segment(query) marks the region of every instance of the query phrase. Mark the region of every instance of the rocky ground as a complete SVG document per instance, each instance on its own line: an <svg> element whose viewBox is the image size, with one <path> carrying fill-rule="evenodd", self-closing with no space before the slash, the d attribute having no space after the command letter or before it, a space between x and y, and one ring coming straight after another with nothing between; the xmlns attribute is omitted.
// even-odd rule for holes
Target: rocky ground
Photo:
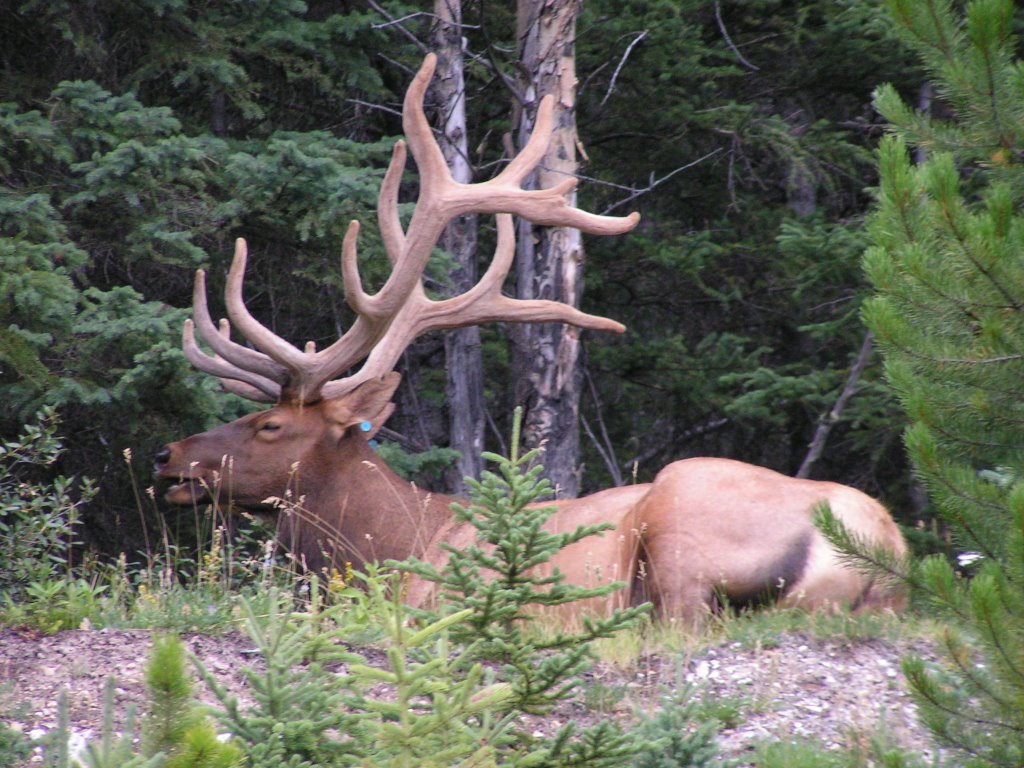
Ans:
<svg viewBox="0 0 1024 768"><path fill-rule="evenodd" d="M903 751L932 755L928 734L916 723L916 712L899 670L899 658L909 651L929 656L929 649L919 642L894 644L883 640L818 640L794 634L773 642L769 648L729 643L691 654L661 654L644 657L627 669L601 664L589 674L586 692L550 717L529 725L537 731L554 730L569 719L584 723L613 715L628 722L638 707L652 707L664 690L692 683L709 708L728 713L721 741L725 753L746 763L755 743L767 740L818 743L829 749L854 750L880 735ZM143 702L142 676L151 639L147 631L81 630L46 636L0 628L0 719L36 737L55 727L60 691L68 691L73 732L87 739L99 734L105 681L113 674L118 713ZM254 663L251 643L241 635L211 636L186 636L189 647L220 680L244 700L246 688L238 670Z"/></svg>

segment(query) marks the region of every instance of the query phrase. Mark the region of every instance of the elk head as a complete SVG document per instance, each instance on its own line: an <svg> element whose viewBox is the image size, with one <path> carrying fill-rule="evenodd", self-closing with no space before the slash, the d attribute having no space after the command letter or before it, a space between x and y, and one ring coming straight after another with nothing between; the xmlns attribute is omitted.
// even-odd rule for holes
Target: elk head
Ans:
<svg viewBox="0 0 1024 768"><path fill-rule="evenodd" d="M257 506L268 496L281 496L297 464L302 472L316 476L346 440L362 443L378 429L394 409L389 400L400 378L392 370L408 343L423 333L493 321L518 322L558 321L585 328L622 332L622 324L549 300L515 300L500 293L515 253L512 213L542 225L575 227L592 234L618 234L634 228L639 216L607 217L584 212L569 205L565 196L577 183L573 178L546 190L523 190L523 182L542 159L552 132L552 99L546 96L539 108L536 129L527 146L493 180L465 185L453 180L423 111L423 98L435 67L435 56L428 56L407 91L403 109L403 129L420 174L420 194L408 227L403 230L398 211L398 190L406 158L406 143L397 141L383 181L378 204L378 220L392 272L376 295L364 292L357 264L358 221L351 222L344 239L341 259L346 301L356 314L356 321L336 342L319 352L311 341L301 350L272 333L248 312L241 294L247 255L245 241L238 239L225 290L228 318L215 327L207 307L204 271L197 272L193 297L194 318L185 322L182 348L195 368L219 377L226 389L258 402L276 402L275 407L165 447L156 457L156 476L180 481L167 492L169 502L182 504L204 499L218 482L240 506ZM462 295L443 300L429 300L420 279L439 236L452 218L472 212L497 214L496 255L479 283ZM252 346L238 344L230 339L232 324ZM195 330L215 354L204 353L196 344ZM360 369L345 376L359 361L365 361Z"/></svg>
<svg viewBox="0 0 1024 768"><path fill-rule="evenodd" d="M174 504L193 504L211 500L213 495L222 495L237 506L249 509L261 509L269 498L284 496L286 488L294 485L300 466L304 475L315 480L331 472L330 458L351 428L368 437L373 436L394 409L390 400L401 376L393 372L363 383L345 395L308 404L284 404L241 418L217 428L164 447L156 456L157 476L180 481L166 490L165 499Z"/></svg>

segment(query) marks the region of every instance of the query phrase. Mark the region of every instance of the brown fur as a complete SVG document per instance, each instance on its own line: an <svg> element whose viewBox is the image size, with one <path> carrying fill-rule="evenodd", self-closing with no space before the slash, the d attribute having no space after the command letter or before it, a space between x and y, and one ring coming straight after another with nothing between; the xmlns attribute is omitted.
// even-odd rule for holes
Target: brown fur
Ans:
<svg viewBox="0 0 1024 768"><path fill-rule="evenodd" d="M899 531L882 505L854 489L832 483L792 479L763 468L724 459L699 458L676 462L663 469L652 484L613 488L581 499L557 501L547 529L566 532L580 525L611 523L614 529L566 548L551 565L566 574L569 582L583 587L623 580L633 586L604 601L592 601L584 610L600 612L647 595L661 613L698 621L718 593L735 605L778 599L782 604L816 608L832 605L902 608L902 596L888 593L858 571L844 566L810 521L814 507L826 500L836 515L855 532L901 555L906 551ZM221 502L252 510L271 508L270 498L286 498L289 504L279 505L278 528L282 543L312 570L417 556L440 566L446 558L441 542L462 548L472 541L474 530L453 523L449 497L423 492L395 475L370 448L358 424L370 420L376 429L389 413L390 399L398 380L396 376L368 382L342 398L301 406L278 406L167 446L157 460L157 477L186 481L169 489L166 499L178 505L204 501L214 492ZM431 598L430 586L414 580L409 586L408 601L421 605Z"/></svg>
<svg viewBox="0 0 1024 768"><path fill-rule="evenodd" d="M781 604L812 609L837 606L903 609L904 599L901 593L888 591L857 569L843 565L829 543L811 523L815 508L824 501L851 532L902 557L907 552L901 533L882 504L852 488L834 483L791 478L764 468L721 458L694 458L673 463L662 470L651 485L651 489L632 512L634 524L643 529L642 557L647 561L648 593L660 613L695 621L714 603L716 594L737 605L775 594Z"/></svg>

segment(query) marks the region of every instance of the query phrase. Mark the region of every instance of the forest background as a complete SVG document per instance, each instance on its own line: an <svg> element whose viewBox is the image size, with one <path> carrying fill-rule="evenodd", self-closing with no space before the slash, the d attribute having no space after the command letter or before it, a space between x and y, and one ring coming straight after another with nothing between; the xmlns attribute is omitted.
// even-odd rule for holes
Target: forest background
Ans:
<svg viewBox="0 0 1024 768"><path fill-rule="evenodd" d="M219 392L215 381L192 370L179 349L196 267L207 268L215 317L235 236L251 244L245 296L252 312L285 339L329 344L352 320L343 302L338 257L343 231L353 217L363 221L362 268L381 281L386 261L374 228L375 196L399 125L401 94L430 43L434 8L426 3L235 1L0 2L5 21L0 37L0 439L11 439L44 403L59 408L65 445L57 472L97 479L101 492L84 510L83 536L99 552L136 551L142 544L138 502L158 446L244 413L251 405ZM889 394L858 312L868 289L862 274L863 226L877 172L874 151L885 126L870 104L873 89L887 81L910 103L932 110L928 80L874 0L704 2L697 0L590 0L576 10L576 115L581 155L579 206L598 213L641 212L641 225L626 237L587 240L583 308L627 324L623 337L584 334L580 386L580 487L583 492L651 476L669 461L695 455L725 456L853 485L884 499L906 526L930 517L912 479L900 439L906 420ZM468 155L475 179L488 178L507 156L520 63L514 3L463 4ZM421 339L405 356L399 410L388 425L405 454L397 459L427 487L453 486L446 384L444 340ZM482 328L487 447L499 449L512 410L524 398L506 327ZM439 251L428 288L446 291L453 263ZM822 423L833 426L816 461L810 447ZM480 255L489 255L492 222L479 222ZM415 179L408 175L406 201L415 197Z"/></svg>

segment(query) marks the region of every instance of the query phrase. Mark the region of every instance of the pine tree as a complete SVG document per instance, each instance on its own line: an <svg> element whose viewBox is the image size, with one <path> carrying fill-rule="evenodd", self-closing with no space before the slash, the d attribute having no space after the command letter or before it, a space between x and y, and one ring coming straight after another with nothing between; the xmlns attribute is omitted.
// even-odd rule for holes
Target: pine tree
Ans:
<svg viewBox="0 0 1024 768"><path fill-rule="evenodd" d="M904 664L925 721L943 743L963 751L967 765L1019 766L1024 760L1024 442L1024 413L1020 397L1024 360L1024 62L1015 57L1014 12L1011 0L975 0L961 14L946 0L890 0L888 10L932 78L942 106L941 117L915 112L889 86L878 89L875 103L894 133L880 147L881 182L869 229L874 244L865 255L866 271L878 294L865 308L865 317L884 351L887 375L910 420L905 442L918 474L959 549L981 554L980 565L971 579L958 578L950 564L936 556L913 567L910 579L951 624L943 637L951 667L945 674L929 668L918 658ZM916 165L907 152L910 145L917 148Z"/></svg>
<svg viewBox="0 0 1024 768"><path fill-rule="evenodd" d="M146 684L151 706L143 722L143 753L148 758L163 753L167 758L161 765L165 768L235 768L243 764L243 754L235 744L220 742L210 720L192 699L192 684L187 672L184 645L175 635L155 636L146 674Z"/></svg>
<svg viewBox="0 0 1024 768"><path fill-rule="evenodd" d="M480 481L466 479L471 491L469 506L453 505L456 522L476 528L474 543L461 548L441 544L448 556L442 570L427 562L412 560L390 564L436 584L442 615L464 607L471 614L450 632L453 640L466 646L472 658L501 662L501 679L511 684L511 706L524 713L545 714L571 694L592 657L590 642L636 624L650 605L612 611L606 615L582 615L580 631L560 631L549 637L541 636L532 625L533 618L543 610L608 596L625 585L617 583L588 588L569 584L558 569L549 567L550 560L563 548L608 529L609 525L581 526L569 532L554 535L542 527L556 509L533 504L550 492L550 484L537 461L540 451L536 448L519 455L521 407L514 414L510 458L484 453L484 459L496 463L496 471L483 471ZM521 735L508 746L509 765L617 766L637 751L637 744L608 721L578 733L571 722L547 742L533 743Z"/></svg>

